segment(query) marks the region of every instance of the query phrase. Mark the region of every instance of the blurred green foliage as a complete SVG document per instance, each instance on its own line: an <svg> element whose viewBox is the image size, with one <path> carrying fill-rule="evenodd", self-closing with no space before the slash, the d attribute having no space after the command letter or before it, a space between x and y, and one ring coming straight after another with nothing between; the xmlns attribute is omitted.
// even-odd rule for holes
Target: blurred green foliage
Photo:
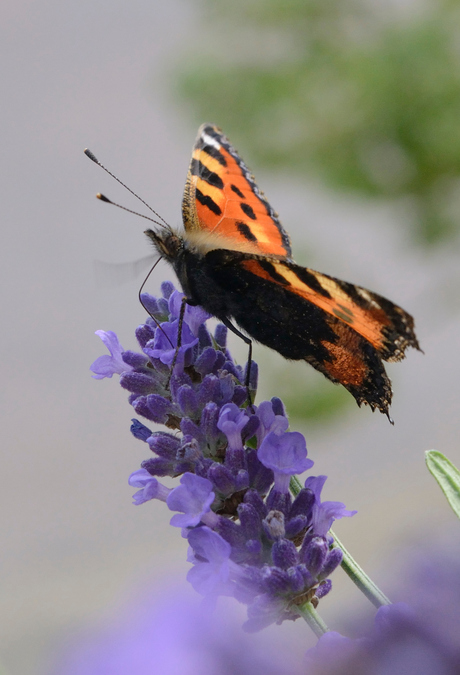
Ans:
<svg viewBox="0 0 460 675"><path fill-rule="evenodd" d="M357 0L233 0L229 3L208 0L204 4L209 42L200 41L200 56L191 54L186 67L182 67L177 79L182 102L185 98L197 121L217 121L231 137L234 132L240 146L251 152L258 165L304 173L324 181L329 186L370 196L403 200L412 221L408 226L417 241L429 245L457 236L460 223L460 8L457 2L439 2L409 9Z"/></svg>

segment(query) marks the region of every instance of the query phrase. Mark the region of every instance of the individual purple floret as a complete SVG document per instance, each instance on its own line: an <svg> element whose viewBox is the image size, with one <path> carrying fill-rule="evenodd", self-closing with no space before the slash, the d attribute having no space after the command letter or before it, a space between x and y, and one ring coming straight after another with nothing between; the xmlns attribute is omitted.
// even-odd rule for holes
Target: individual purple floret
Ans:
<svg viewBox="0 0 460 675"><path fill-rule="evenodd" d="M230 559L231 551L231 545L207 526L191 529L188 538L190 546L188 557L189 562L196 563L188 572L187 579L199 593L205 596L233 595L233 587L230 578L230 569L233 564Z"/></svg>
<svg viewBox="0 0 460 675"><path fill-rule="evenodd" d="M93 362L90 368L94 374L93 377L96 379L102 379L106 377L111 378L116 373L121 374L132 369L132 367L124 362L123 357L123 349L118 340L118 338L114 332L98 330L95 334L99 336L110 352L110 356L106 355L101 356Z"/></svg>
<svg viewBox="0 0 460 675"><path fill-rule="evenodd" d="M194 346L198 344L198 338L194 336L188 325L184 322L182 329L180 348L177 351L177 344L179 321L175 321L162 323L162 330L157 330L155 334L155 338L147 344L144 348L144 353L153 359L158 359L163 363L169 366L173 363L174 358L176 358L176 366L190 365L192 360L192 356L191 352Z"/></svg>
<svg viewBox="0 0 460 675"><path fill-rule="evenodd" d="M271 430L268 435L263 440L258 450L258 458L266 467L272 469L274 473L275 482L274 489L281 493L288 493L289 489L289 482L292 475L300 474L309 469L313 466L313 461L307 458L307 451L305 439L299 432L293 432L277 433Z"/></svg>
<svg viewBox="0 0 460 675"><path fill-rule="evenodd" d="M130 486L141 488L140 490L133 495L133 502L135 505L139 505L156 498L165 501L169 493L169 490L160 484L157 479L150 475L145 469L141 468L131 474L128 481Z"/></svg>
<svg viewBox="0 0 460 675"><path fill-rule="evenodd" d="M358 511L350 511L346 509L344 504L340 502L321 502L321 491L328 476L308 477L305 482L305 488L313 490L315 497L312 513L313 528L316 534L325 537L331 527L334 520L355 515Z"/></svg>
<svg viewBox="0 0 460 675"><path fill-rule="evenodd" d="M113 333L98 332L112 355L96 360L91 369L99 379L119 373L121 386L130 392L129 402L138 414L151 422L165 425L170 431L152 430L140 421L134 419L131 430L134 436L145 443L151 454L130 477L130 484L141 489L134 495L134 504L142 504L153 499L165 501L172 512L171 525L181 528L189 543L189 561L194 565L187 576L195 588L213 602L220 595L231 595L248 606L247 631L255 631L275 622L298 619L297 607L311 601L315 604L332 589L329 576L342 560L341 550L333 547L329 529L335 519L355 514L338 502L320 502L325 476L310 477L294 499L289 490L290 479L312 468L314 462L308 457L305 439L299 432L288 432L289 423L282 402L277 398L248 406L248 391L245 383L246 369L235 363L226 345L227 329L219 324L212 336L204 325L208 315L199 307L185 306L180 341L178 334L183 296L169 283L162 286L163 297L158 299L143 293L141 300L152 316L135 330L141 352L124 351ZM164 476L181 477L178 487L168 489L157 480ZM252 363L249 387L252 401L256 392L257 367Z"/></svg>
<svg viewBox="0 0 460 675"><path fill-rule="evenodd" d="M206 518L207 514L212 515L211 523L215 524L219 517L210 511L215 495L212 489L212 483L207 479L191 473L185 473L181 478L180 485L173 489L169 494L166 500L167 505L170 510L181 512L171 518L170 524L177 527L188 528L193 528L201 522L206 522Z"/></svg>

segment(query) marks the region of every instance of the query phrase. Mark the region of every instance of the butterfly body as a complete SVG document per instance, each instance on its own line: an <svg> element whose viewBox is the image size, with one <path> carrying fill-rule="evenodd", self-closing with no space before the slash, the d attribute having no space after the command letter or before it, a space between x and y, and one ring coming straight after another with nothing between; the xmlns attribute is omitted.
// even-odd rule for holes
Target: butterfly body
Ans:
<svg viewBox="0 0 460 675"><path fill-rule="evenodd" d="M396 361L402 359L407 346L418 348L412 317L392 302L368 290L293 263L289 237L246 166L220 130L211 125L202 125L194 148L183 200L184 235L171 231L145 231L160 253L174 268L189 303L201 306L231 328L233 321L255 340L277 351L287 359L305 360L331 380L346 387L360 405L364 403L387 414L391 400L391 384L383 365L383 360Z"/></svg>

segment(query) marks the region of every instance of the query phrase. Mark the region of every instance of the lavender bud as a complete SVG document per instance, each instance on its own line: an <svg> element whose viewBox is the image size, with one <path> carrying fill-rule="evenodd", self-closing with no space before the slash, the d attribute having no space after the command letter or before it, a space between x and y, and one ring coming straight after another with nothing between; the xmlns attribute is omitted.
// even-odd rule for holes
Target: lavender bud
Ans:
<svg viewBox="0 0 460 675"><path fill-rule="evenodd" d="M272 558L274 565L282 569L286 570L298 563L298 553L294 544L289 540L281 538L275 541L272 548Z"/></svg>
<svg viewBox="0 0 460 675"><path fill-rule="evenodd" d="M301 562L304 562L307 568L313 576L317 576L321 571L327 556L328 552L327 542L321 537L315 537L310 540L306 547L302 546L300 553Z"/></svg>
<svg viewBox="0 0 460 675"><path fill-rule="evenodd" d="M227 341L227 328L222 324L218 324L215 329L214 338L218 346L225 350Z"/></svg>
<svg viewBox="0 0 460 675"><path fill-rule="evenodd" d="M316 589L315 594L315 596L319 599L323 598L323 597L329 593L332 588L332 582L328 579L329 580L322 581Z"/></svg>
<svg viewBox="0 0 460 675"><path fill-rule="evenodd" d="M272 397L271 401L274 414L279 415L286 416L286 413L284 405L282 401L277 397Z"/></svg>
<svg viewBox="0 0 460 675"><path fill-rule="evenodd" d="M173 459L175 458L180 446L180 440L175 436L166 432L156 432L151 434L147 440L149 446L151 451L162 457Z"/></svg>
<svg viewBox="0 0 460 675"><path fill-rule="evenodd" d="M343 558L343 554L341 550L337 547L329 551L325 562L318 577L320 580L324 579L330 575L341 563Z"/></svg>
<svg viewBox="0 0 460 675"><path fill-rule="evenodd" d="M255 507L248 503L243 503L239 505L237 510L241 525L245 535L248 540L252 540L259 539L262 530L261 519Z"/></svg>
<svg viewBox="0 0 460 675"><path fill-rule="evenodd" d="M151 430L136 419L132 419L132 424L130 430L134 437L145 442L152 434Z"/></svg>

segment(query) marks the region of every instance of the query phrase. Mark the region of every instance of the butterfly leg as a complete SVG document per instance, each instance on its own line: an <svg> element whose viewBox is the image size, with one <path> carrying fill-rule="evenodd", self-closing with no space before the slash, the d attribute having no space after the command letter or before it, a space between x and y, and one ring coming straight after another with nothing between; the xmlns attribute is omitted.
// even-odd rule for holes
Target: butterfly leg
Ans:
<svg viewBox="0 0 460 675"><path fill-rule="evenodd" d="M245 385L247 392L247 396L249 407L252 411L252 402L250 390L250 379L252 363L252 340L248 337L242 333L226 318L221 318L222 323L231 331L245 342L248 346L248 359L247 364L245 381Z"/></svg>
<svg viewBox="0 0 460 675"><path fill-rule="evenodd" d="M180 308L178 328L177 343L175 352L171 366L170 374L168 380L167 386L169 387L169 383L173 373L177 361L178 355L181 345L182 331L184 319L186 305L188 304L187 298L184 296L182 299Z"/></svg>

